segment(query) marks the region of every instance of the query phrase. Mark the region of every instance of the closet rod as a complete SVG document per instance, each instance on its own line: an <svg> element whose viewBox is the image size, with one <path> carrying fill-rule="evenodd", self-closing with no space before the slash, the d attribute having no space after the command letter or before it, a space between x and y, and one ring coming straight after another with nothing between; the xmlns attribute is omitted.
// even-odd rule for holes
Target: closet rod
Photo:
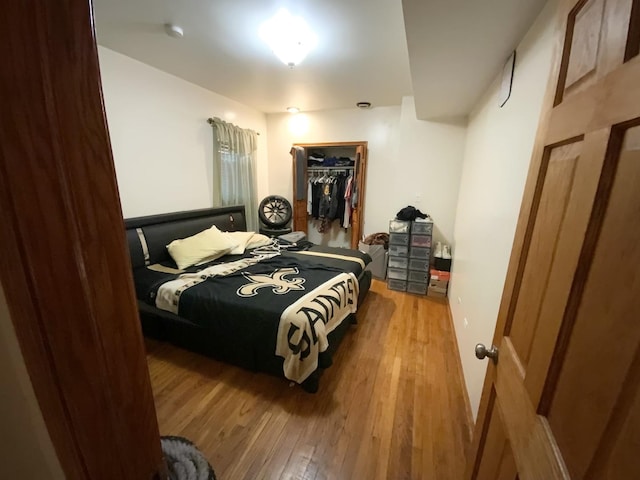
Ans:
<svg viewBox="0 0 640 480"><path fill-rule="evenodd" d="M339 170L354 170L355 166L338 167L340 166L333 166L331 167L308 167L307 169L308 171L312 171Z"/></svg>

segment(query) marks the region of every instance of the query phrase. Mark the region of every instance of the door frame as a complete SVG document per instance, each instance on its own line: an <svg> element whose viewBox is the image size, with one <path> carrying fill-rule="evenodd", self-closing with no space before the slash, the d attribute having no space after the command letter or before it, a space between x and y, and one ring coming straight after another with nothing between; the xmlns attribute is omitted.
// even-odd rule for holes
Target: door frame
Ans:
<svg viewBox="0 0 640 480"><path fill-rule="evenodd" d="M312 148L341 147L354 147L356 150L356 154L360 154L357 165L357 180L358 204L356 208L352 210L352 215L355 220L357 227L351 229L351 238L350 240L351 248L357 249L364 229L364 212L368 147L368 141L351 141L347 142L327 142L305 143L294 143L292 152L293 172L293 197L294 195L293 207L294 229L307 233L308 229L308 217L306 213L306 205L307 203L306 192L304 201L296 200L296 179L298 174L294 147L300 147L306 150ZM306 176L306 162L304 168L304 176Z"/></svg>
<svg viewBox="0 0 640 480"><path fill-rule="evenodd" d="M0 222L0 280L30 379L61 467L68 479L165 478L166 474L126 244L124 226L103 103L91 0L66 0L62 2L35 0L6 4L1 21L0 50L5 64L0 79L3 114L0 118Z"/></svg>

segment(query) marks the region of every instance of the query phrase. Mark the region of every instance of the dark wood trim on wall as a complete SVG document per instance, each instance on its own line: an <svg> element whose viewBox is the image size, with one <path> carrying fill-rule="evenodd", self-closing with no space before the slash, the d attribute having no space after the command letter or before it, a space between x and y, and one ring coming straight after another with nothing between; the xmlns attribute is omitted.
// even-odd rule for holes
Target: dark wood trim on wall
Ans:
<svg viewBox="0 0 640 480"><path fill-rule="evenodd" d="M1 114L0 124L0 278L33 387L62 467L68 479L160 478L165 473L156 418L124 236L124 228L104 112L91 6L89 0L27 0L5 4L0 19L0 58L4 59L0 77Z"/></svg>

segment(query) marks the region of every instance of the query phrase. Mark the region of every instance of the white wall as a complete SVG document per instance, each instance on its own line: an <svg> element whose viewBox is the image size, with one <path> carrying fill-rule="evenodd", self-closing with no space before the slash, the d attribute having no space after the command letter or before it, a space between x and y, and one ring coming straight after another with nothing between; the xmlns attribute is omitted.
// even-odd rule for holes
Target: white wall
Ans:
<svg viewBox="0 0 640 480"><path fill-rule="evenodd" d="M388 223L403 206L412 205L432 215L437 226L439 238L453 239L453 226L461 165L464 149L465 126L417 121L412 97L405 97L399 107L381 107L368 110L348 109L304 113L293 116L289 114L271 114L267 116L269 136L268 152L269 160L269 193L282 195L291 200L293 196L292 162L289 152L293 143L309 143L355 141L368 141L368 157L364 227L365 234L388 230Z"/></svg>
<svg viewBox="0 0 640 480"><path fill-rule="evenodd" d="M454 264L449 296L465 379L474 417L477 413L487 362L477 360L474 355L474 345L480 342L489 345L492 340L526 178L552 59L555 0L550 0L517 49L517 57L511 98L503 109L498 106L499 75L470 115L455 226ZM466 317L468 326L463 323Z"/></svg>
<svg viewBox="0 0 640 480"><path fill-rule="evenodd" d="M212 190L213 180L212 163L213 153L212 128L205 120L216 116L242 127L259 131L257 159L258 199L267 194L267 137L266 118L263 113L111 50L99 46L99 56L106 111L124 217L130 217L208 207L212 206Z"/></svg>
<svg viewBox="0 0 640 480"><path fill-rule="evenodd" d="M449 244L453 242L454 225L466 136L466 124L442 123L417 120L413 97L404 97L402 103L400 146L401 164L376 172L378 184L382 184L392 175L395 181L394 195L402 199L402 206L392 211L393 216L402 207L410 204L431 215L434 221L434 239ZM388 199L381 198L380 207L384 206Z"/></svg>
<svg viewBox="0 0 640 480"><path fill-rule="evenodd" d="M8 310L2 287L0 287L0 433L0 478L9 479L63 479L64 475L55 452L34 393Z"/></svg>

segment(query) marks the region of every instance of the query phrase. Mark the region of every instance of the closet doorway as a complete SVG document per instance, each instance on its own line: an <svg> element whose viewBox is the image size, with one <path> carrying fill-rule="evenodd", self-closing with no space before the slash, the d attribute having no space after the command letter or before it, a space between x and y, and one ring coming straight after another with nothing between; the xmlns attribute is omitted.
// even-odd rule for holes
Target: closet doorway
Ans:
<svg viewBox="0 0 640 480"><path fill-rule="evenodd" d="M293 165L293 189L294 195L293 208L294 230L306 232L308 239L316 244L339 247L357 248L363 232L367 157L367 141L355 142L315 143L294 144L291 150Z"/></svg>

